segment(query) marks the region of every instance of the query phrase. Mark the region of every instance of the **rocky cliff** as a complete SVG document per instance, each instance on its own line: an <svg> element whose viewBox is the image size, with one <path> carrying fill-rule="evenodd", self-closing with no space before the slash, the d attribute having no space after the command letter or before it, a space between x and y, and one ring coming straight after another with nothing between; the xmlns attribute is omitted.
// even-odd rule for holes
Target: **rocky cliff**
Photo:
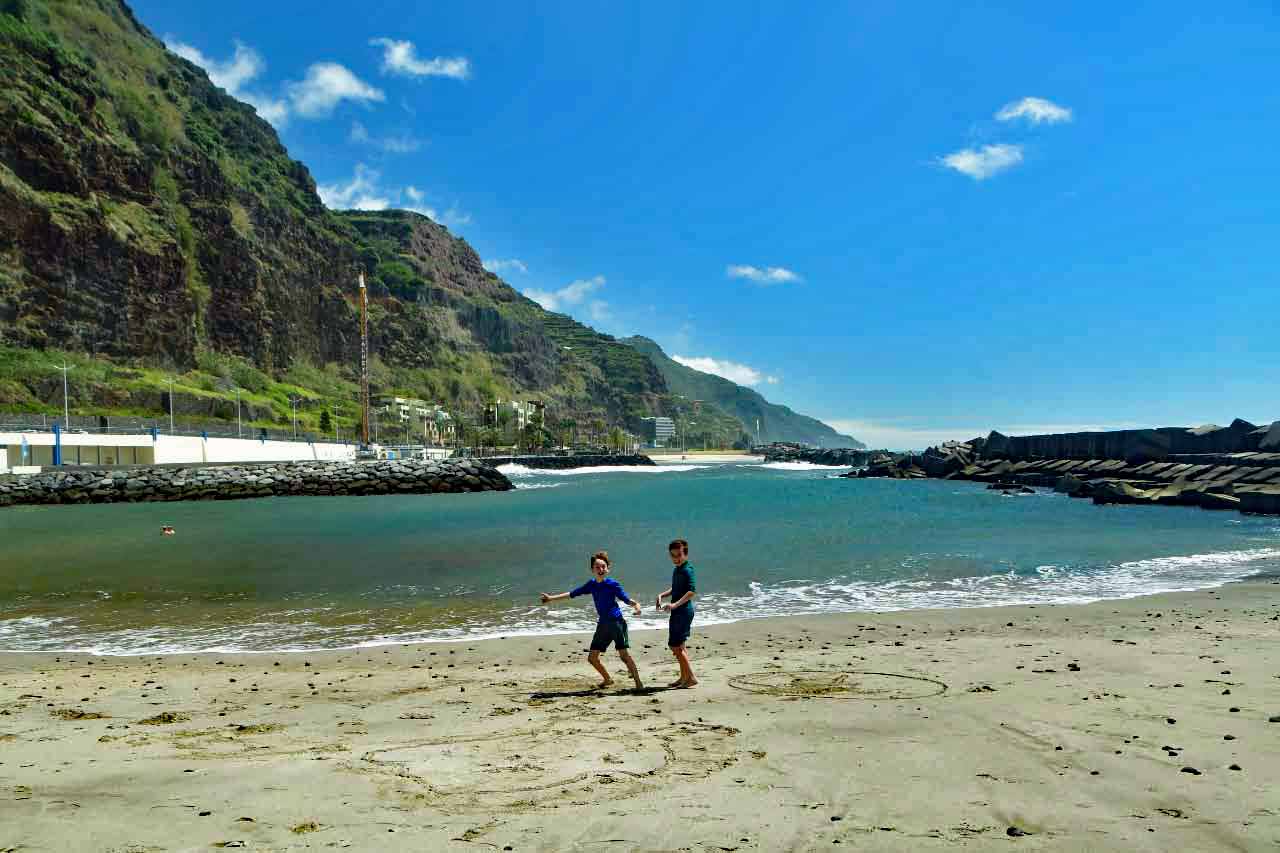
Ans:
<svg viewBox="0 0 1280 853"><path fill-rule="evenodd" d="M560 315L548 314L484 269L472 248L432 220L409 212L331 212L322 205L307 167L291 159L269 124L212 84L203 70L167 51L120 0L0 0L0 306L1 343L18 349L51 347L180 372L196 368L204 353L235 355L274 378L298 364L351 366L357 361L356 269L367 269L371 287L372 347L383 389L466 403L532 391L577 417L585 413L619 423L662 411L667 387L653 364L633 350Z"/></svg>

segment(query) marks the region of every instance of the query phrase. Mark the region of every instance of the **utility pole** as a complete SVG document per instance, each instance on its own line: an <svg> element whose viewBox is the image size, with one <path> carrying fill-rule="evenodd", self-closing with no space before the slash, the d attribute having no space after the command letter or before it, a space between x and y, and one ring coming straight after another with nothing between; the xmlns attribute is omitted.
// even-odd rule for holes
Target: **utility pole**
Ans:
<svg viewBox="0 0 1280 853"><path fill-rule="evenodd" d="M359 288L361 335L360 365L362 424L362 446L369 446L369 387L368 364L368 299L363 268L358 274Z"/></svg>
<svg viewBox="0 0 1280 853"><path fill-rule="evenodd" d="M168 404L170 419L170 434L173 435L175 431L174 422L174 393L173 388L176 380L172 377L164 380L169 387Z"/></svg>
<svg viewBox="0 0 1280 853"><path fill-rule="evenodd" d="M331 405L330 409L332 416L333 425L334 429L334 440L336 444L338 440L338 429L336 411Z"/></svg>
<svg viewBox="0 0 1280 853"><path fill-rule="evenodd" d="M297 403L299 402L299 398L295 396L291 396L289 400L291 404L292 414L293 437L295 442L297 439Z"/></svg>
<svg viewBox="0 0 1280 853"><path fill-rule="evenodd" d="M68 382L67 375L72 366L67 365L64 360L64 365L55 368L62 372L64 389L64 414L63 429L69 428Z"/></svg>
<svg viewBox="0 0 1280 853"><path fill-rule="evenodd" d="M235 389L237 417L237 437L242 439L241 401L240 403L240 396L241 390L237 386Z"/></svg>

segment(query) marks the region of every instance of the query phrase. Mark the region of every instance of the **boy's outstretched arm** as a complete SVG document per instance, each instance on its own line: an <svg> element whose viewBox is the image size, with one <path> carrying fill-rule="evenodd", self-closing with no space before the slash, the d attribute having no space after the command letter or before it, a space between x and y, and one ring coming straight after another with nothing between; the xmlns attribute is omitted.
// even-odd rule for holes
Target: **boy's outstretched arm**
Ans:
<svg viewBox="0 0 1280 853"><path fill-rule="evenodd" d="M617 598L632 607L636 616L642 615L642 610L640 604L628 596L621 585L617 583Z"/></svg>
<svg viewBox="0 0 1280 853"><path fill-rule="evenodd" d="M571 597L571 593L566 592L555 594L549 594L545 593L540 593L541 603L545 604L561 600L567 599Z"/></svg>

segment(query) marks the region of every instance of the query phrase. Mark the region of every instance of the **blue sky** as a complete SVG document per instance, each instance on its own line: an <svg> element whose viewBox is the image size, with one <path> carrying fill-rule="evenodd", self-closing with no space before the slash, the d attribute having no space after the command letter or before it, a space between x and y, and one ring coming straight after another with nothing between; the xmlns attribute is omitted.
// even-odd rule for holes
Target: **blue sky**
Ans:
<svg viewBox="0 0 1280 853"><path fill-rule="evenodd" d="M878 446L911 447L984 433L1280 419L1280 61L1280 11L1271 3L1072 4L1054 12L1036 4L440 3L237 2L198 4L135 0L142 22L273 121L292 154L309 166L330 206L392 206L424 210L467 239L515 287L610 334L646 334L689 363L721 372Z"/></svg>

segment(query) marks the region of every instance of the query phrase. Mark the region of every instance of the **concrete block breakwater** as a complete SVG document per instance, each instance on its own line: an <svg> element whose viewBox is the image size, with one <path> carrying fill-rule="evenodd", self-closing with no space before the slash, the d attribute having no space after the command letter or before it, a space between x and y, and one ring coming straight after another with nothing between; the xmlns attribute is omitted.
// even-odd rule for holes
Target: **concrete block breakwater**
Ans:
<svg viewBox="0 0 1280 853"><path fill-rule="evenodd" d="M27 504L68 504L199 500L223 500L292 495L349 495L450 493L512 490L513 486L505 476L488 465L470 459L438 461L312 462L181 468L148 468L107 471L55 471L35 475L0 477L0 506Z"/></svg>
<svg viewBox="0 0 1280 853"><path fill-rule="evenodd" d="M989 488L1030 487L1051 488L1077 498L1090 498L1096 504L1148 504L1197 506L1207 509L1235 509L1247 513L1280 514L1280 453L1249 452L1229 454L1181 455L1174 461L1134 463L1121 460L1091 460L1049 459L1017 461L993 459L969 461L956 452L947 456L926 452L922 467L906 460L885 461L855 473L859 476L911 478L937 477L987 483Z"/></svg>

